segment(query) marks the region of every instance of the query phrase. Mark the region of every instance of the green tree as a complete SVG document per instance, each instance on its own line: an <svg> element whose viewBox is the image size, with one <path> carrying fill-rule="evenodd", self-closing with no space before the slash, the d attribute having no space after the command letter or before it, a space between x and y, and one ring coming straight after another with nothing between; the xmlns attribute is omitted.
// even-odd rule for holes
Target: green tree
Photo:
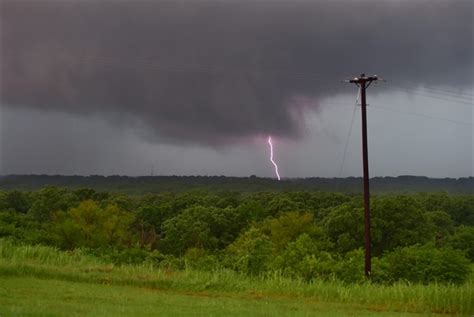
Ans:
<svg viewBox="0 0 474 317"><path fill-rule="evenodd" d="M54 230L55 230L57 244L63 248L70 249L81 247L97 248L118 247L123 247L131 244L132 239L132 235L129 229L134 220L134 215L123 210L116 205L111 204L102 209L95 201L87 200L80 203L79 206L72 208L66 212L56 212L53 217L55 222Z"/></svg>
<svg viewBox="0 0 474 317"><path fill-rule="evenodd" d="M423 206L429 211L444 211L450 215L456 225L467 225L474 226L474 196L470 195L466 196L465 195L451 196L445 193L431 193L429 194L423 194L419 195L418 199Z"/></svg>
<svg viewBox="0 0 474 317"><path fill-rule="evenodd" d="M451 207L447 212L451 215L456 224L459 225L474 226L474 194L469 196L454 196L452 199L453 203Z"/></svg>
<svg viewBox="0 0 474 317"><path fill-rule="evenodd" d="M0 211L0 237L10 237L23 242L31 244L42 243L48 243L49 233L44 226L25 214L17 212L11 209L7 211Z"/></svg>
<svg viewBox="0 0 474 317"><path fill-rule="evenodd" d="M335 266L337 262L330 253L323 251L318 241L312 239L308 234L304 233L297 238L296 240L289 243L283 253L275 258L273 262L273 268L282 271L284 274L295 277L301 277L306 280L310 280L314 278L320 278L327 279L333 275Z"/></svg>
<svg viewBox="0 0 474 317"><path fill-rule="evenodd" d="M300 210L297 203L295 202L285 195L278 195L273 198L268 204L267 210L267 214L272 216L276 216L281 213L294 211L298 211Z"/></svg>
<svg viewBox="0 0 474 317"><path fill-rule="evenodd" d="M447 248L441 249L437 249L429 245L422 246L412 246L398 249L388 254L385 258L388 263L388 276L392 281L403 280L411 282L427 284L431 282L450 283L462 284L468 278L470 271L470 263L460 251Z"/></svg>
<svg viewBox="0 0 474 317"><path fill-rule="evenodd" d="M31 207L28 212L32 217L39 221L45 222L50 220L51 216L54 212L61 211L65 211L70 208L78 205L79 201L76 195L69 191L65 189L56 188L56 187L49 186L43 188L36 192L32 193L32 203Z"/></svg>
<svg viewBox="0 0 474 317"><path fill-rule="evenodd" d="M258 229L252 227L238 237L238 239L227 248L227 252L230 256L230 265L234 270L251 275L257 275L268 270L273 257L273 252L274 246L268 237Z"/></svg>
<svg viewBox="0 0 474 317"><path fill-rule="evenodd" d="M324 220L323 225L329 239L334 245L335 250L340 254L344 254L350 251L363 247L364 231L364 217L363 219L364 212L363 208L355 206L351 201L350 203L346 203L332 209L328 215Z"/></svg>
<svg viewBox="0 0 474 317"><path fill-rule="evenodd" d="M31 199L29 193L16 190L11 191L3 192L2 198L2 202L1 207L5 210L12 210L19 213L27 213L27 212L31 206Z"/></svg>
<svg viewBox="0 0 474 317"><path fill-rule="evenodd" d="M271 240L277 251L284 249L289 242L295 239L303 233L307 233L311 235L316 235L320 238L323 238L321 230L315 223L313 214L309 213L291 212L281 214L278 218L270 218L263 222L260 228Z"/></svg>
<svg viewBox="0 0 474 317"><path fill-rule="evenodd" d="M393 250L398 247L408 246L418 244L422 244L429 241L433 241L435 237L435 227L428 214L428 213L418 201L412 197L408 196L382 196L373 200L372 208L373 240L373 254L378 256L385 252ZM438 214L437 220L444 221L447 219L441 219L442 215Z"/></svg>
<svg viewBox="0 0 474 317"><path fill-rule="evenodd" d="M444 246L449 236L454 232L455 228L454 222L449 214L444 211L434 211L427 213L427 215L429 220L434 226L436 242L438 246Z"/></svg>
<svg viewBox="0 0 474 317"><path fill-rule="evenodd" d="M470 226L460 226L456 231L452 237L448 240L448 245L455 249L463 251L470 260L474 263L474 227Z"/></svg>
<svg viewBox="0 0 474 317"><path fill-rule="evenodd" d="M95 200L96 192L94 189L86 188L81 188L74 191L74 193L80 201L89 200Z"/></svg>
<svg viewBox="0 0 474 317"><path fill-rule="evenodd" d="M160 242L160 249L166 253L176 255L181 255L185 253L188 248L202 248L208 250L222 249L234 241L242 229L247 224L247 220L238 213L232 208L225 208L225 209L213 207L195 206L184 211L178 215L165 221L162 226L163 238Z"/></svg>

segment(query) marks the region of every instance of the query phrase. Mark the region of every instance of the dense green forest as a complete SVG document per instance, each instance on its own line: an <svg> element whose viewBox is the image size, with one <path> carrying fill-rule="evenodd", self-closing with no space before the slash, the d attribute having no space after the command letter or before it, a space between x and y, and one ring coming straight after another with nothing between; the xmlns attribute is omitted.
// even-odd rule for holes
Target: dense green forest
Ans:
<svg viewBox="0 0 474 317"><path fill-rule="evenodd" d="M339 178L306 178L284 179L280 181L268 178L262 178L254 176L246 177L202 176L145 176L139 177L117 176L102 176L98 175L86 176L32 175L9 175L0 177L0 189L8 190L15 189L32 190L39 189L45 186L55 186L73 189L90 188L101 191L110 191L131 194L157 193L165 191L179 192L188 191L193 189L226 190L248 192L273 191L302 191L307 190L352 193L360 193L362 189L362 179L357 177ZM453 194L474 194L474 177L469 177L456 179L450 178L439 179L416 176L401 176L397 177L375 177L371 179L371 192L376 193L398 193L435 192L447 192Z"/></svg>
<svg viewBox="0 0 474 317"><path fill-rule="evenodd" d="M177 193L167 192L155 194L129 195L113 192L101 192L89 188L73 189L48 186L34 191L4 190L0 192L0 237L22 245L42 244L73 252L84 252L120 264L146 263L160 268L181 269L191 268L204 271L229 270L252 276L277 272L289 278L331 280L338 280L351 283L364 281L363 268L363 205L361 195L311 191L263 192L194 190ZM373 195L372 200L373 269L372 282L389 284L398 281L407 281L424 284L432 282L461 284L467 280L474 260L474 195L451 195L443 193Z"/></svg>

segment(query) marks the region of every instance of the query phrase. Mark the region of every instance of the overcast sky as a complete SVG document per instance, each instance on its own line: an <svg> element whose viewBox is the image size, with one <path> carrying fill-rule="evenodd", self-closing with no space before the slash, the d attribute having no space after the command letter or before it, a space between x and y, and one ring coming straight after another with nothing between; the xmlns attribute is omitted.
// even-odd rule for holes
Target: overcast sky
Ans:
<svg viewBox="0 0 474 317"><path fill-rule="evenodd" d="M266 140L268 134L274 138L275 157L283 177L329 177L362 175L360 107L355 107L357 87L340 81L364 72L385 77L387 81L368 88L369 158L371 176L422 175L434 177L464 177L474 175L473 55L474 3L470 1L395 1L275 1L200 0L174 1L24 1L0 0L0 51L1 137L0 174L50 174L195 175L274 176ZM355 118L349 135L354 108ZM346 158L342 165L347 140Z"/></svg>

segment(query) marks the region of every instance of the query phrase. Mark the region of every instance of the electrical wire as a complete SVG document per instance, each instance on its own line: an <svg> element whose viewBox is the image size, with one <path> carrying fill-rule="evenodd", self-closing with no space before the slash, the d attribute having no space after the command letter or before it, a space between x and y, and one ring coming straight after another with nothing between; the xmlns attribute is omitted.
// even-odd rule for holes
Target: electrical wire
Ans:
<svg viewBox="0 0 474 317"><path fill-rule="evenodd" d="M467 126L474 126L474 124L466 122L454 120L447 118L435 116L428 114L416 112L403 111L396 109L379 106L371 104L369 108L369 109L373 108L387 111L409 115L422 117L426 118L439 120Z"/></svg>
<svg viewBox="0 0 474 317"><path fill-rule="evenodd" d="M399 85L394 85L404 90L411 91L419 92L425 94L429 94L442 97L459 99L463 101L465 101L472 102L474 97L474 96L467 94L462 93L446 92L440 90L432 89L424 87L411 87Z"/></svg>
<svg viewBox="0 0 474 317"><path fill-rule="evenodd" d="M474 106L474 97L470 97L458 95L452 95L441 92L425 91L418 91L417 88L409 88L405 86L394 84L391 85L398 87L401 90L407 93L421 96L450 102L468 106Z"/></svg>
<svg viewBox="0 0 474 317"><path fill-rule="evenodd" d="M411 90L404 88L401 89L405 90L408 94L412 94L429 98L446 101L460 105L474 107L474 103L462 100L458 100L450 98L441 97L439 96L421 93Z"/></svg>
<svg viewBox="0 0 474 317"><path fill-rule="evenodd" d="M343 159L341 163L339 174L339 177L343 176L342 175L346 157L348 147L351 134L353 127L353 125L357 108L359 102L360 94L360 89L359 87L358 92L356 97L356 101L355 103L353 112L351 122L346 141L343 155Z"/></svg>
<svg viewBox="0 0 474 317"><path fill-rule="evenodd" d="M417 89L423 90L421 92L450 98L454 98L471 102L474 100L474 96L466 94L458 93L449 93L441 91L429 89L424 87L418 87Z"/></svg>
<svg viewBox="0 0 474 317"><path fill-rule="evenodd" d="M469 93L465 91L456 91L445 89L440 88L438 87L434 87L423 85L421 86L417 86L417 88L432 91L448 94L457 95L462 95L469 98L474 98L474 94L473 93ZM421 84L416 82L404 81L413 86L419 85Z"/></svg>

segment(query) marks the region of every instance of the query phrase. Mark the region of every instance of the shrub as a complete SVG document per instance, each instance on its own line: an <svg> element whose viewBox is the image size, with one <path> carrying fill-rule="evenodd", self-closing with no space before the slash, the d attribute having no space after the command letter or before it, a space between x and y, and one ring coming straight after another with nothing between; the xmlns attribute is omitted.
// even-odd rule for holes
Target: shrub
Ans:
<svg viewBox="0 0 474 317"><path fill-rule="evenodd" d="M472 261L474 261L474 227L470 226L460 226L457 230L453 236L448 240L448 245L455 249L461 250L461 251L465 252L466 256Z"/></svg>
<svg viewBox="0 0 474 317"><path fill-rule="evenodd" d="M244 233L233 243L226 249L232 262L230 265L234 270L251 275L256 275L268 270L274 247L268 237L259 230L255 228L251 228Z"/></svg>
<svg viewBox="0 0 474 317"><path fill-rule="evenodd" d="M338 260L333 269L335 277L340 280L345 282L352 283L356 283L365 281L364 268L364 249L358 249L347 253L343 258Z"/></svg>
<svg viewBox="0 0 474 317"><path fill-rule="evenodd" d="M411 282L427 284L431 282L450 283L460 284L467 280L470 270L470 263L464 256L461 251L450 249L452 248L437 249L429 245L422 246L413 246L398 249L386 256L388 267L387 277L392 281L403 280Z"/></svg>
<svg viewBox="0 0 474 317"><path fill-rule="evenodd" d="M298 237L295 241L289 243L283 253L273 261L273 268L282 272L286 275L294 277L300 277L306 280L310 280L314 278L318 278L327 279L334 275L334 268L337 261L333 257L330 253L323 251L317 240L311 239L311 237L305 233Z"/></svg>
<svg viewBox="0 0 474 317"><path fill-rule="evenodd" d="M409 196L385 196L374 199L372 210L372 241L373 245L372 250L373 254L379 256L386 252L389 252L397 248L426 243L434 240L436 231L433 223L429 217L425 208L415 199ZM438 215L439 219L444 215ZM433 219L437 217L433 214ZM442 223L442 219L438 220Z"/></svg>
<svg viewBox="0 0 474 317"><path fill-rule="evenodd" d="M293 241L302 234L305 233L312 237L317 237L327 242L321 229L314 222L314 217L311 213L293 212L282 213L278 218L270 218L264 221L258 228L270 238L277 251L282 251L290 241Z"/></svg>
<svg viewBox="0 0 474 317"><path fill-rule="evenodd" d="M125 211L115 205L109 204L103 209L95 202L91 200L87 200L80 203L78 207L69 209L68 212L60 212L54 213L53 218L54 224L53 229L54 237L57 245L64 249L73 249L78 247L93 248L105 248L113 246L121 248L131 245L132 235L129 229L134 220L133 214Z"/></svg>
<svg viewBox="0 0 474 317"><path fill-rule="evenodd" d="M187 268L191 268L203 271L212 271L217 269L221 267L218 257L215 255L209 254L206 250L198 248L191 248L186 251L184 258L185 262Z"/></svg>
<svg viewBox="0 0 474 317"><path fill-rule="evenodd" d="M106 262L110 262L116 264L141 264L146 262L150 262L149 260L151 253L144 249L136 247L130 247L132 248L118 249L113 249L108 251L98 252L100 256L106 260Z"/></svg>
<svg viewBox="0 0 474 317"><path fill-rule="evenodd" d="M227 247L238 236L241 229L246 225L246 221L232 208L226 208L204 207L200 206L187 209L178 215L165 221L162 226L164 237L160 242L160 250L165 253L177 256L182 256L190 248L201 248L213 251Z"/></svg>
<svg viewBox="0 0 474 317"><path fill-rule="evenodd" d="M328 237L335 247L335 251L341 254L344 254L353 250L363 247L364 227L364 209L352 202L348 202L332 209L323 222L326 233Z"/></svg>

